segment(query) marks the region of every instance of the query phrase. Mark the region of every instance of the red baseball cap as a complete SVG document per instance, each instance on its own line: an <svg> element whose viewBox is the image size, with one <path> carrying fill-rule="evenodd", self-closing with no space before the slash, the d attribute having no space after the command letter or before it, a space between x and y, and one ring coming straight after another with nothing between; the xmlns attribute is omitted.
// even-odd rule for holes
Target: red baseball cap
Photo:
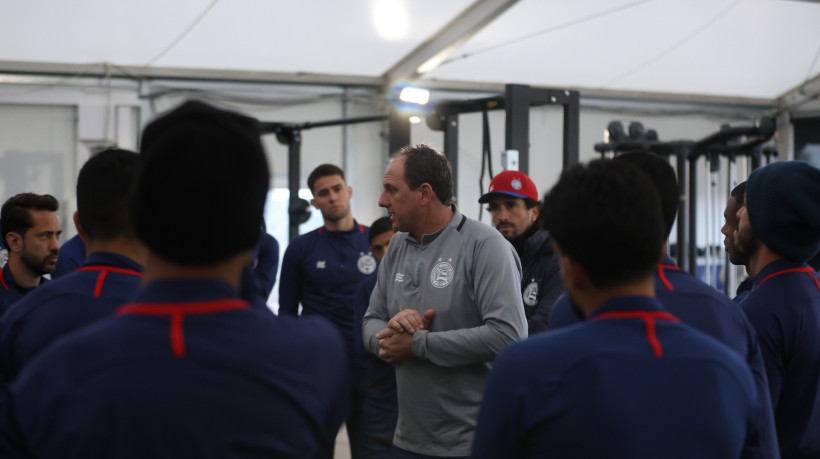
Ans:
<svg viewBox="0 0 820 459"><path fill-rule="evenodd" d="M530 178L525 174L519 171L512 170L508 170L500 173L493 178L489 186L488 192L480 197L478 202L483 204L489 202L493 195L499 193L518 198L529 198L535 201L539 200L536 186Z"/></svg>

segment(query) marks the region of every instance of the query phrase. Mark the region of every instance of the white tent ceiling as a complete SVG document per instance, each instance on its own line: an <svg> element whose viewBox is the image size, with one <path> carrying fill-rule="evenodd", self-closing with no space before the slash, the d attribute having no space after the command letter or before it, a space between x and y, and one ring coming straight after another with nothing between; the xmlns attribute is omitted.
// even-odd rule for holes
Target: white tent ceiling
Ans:
<svg viewBox="0 0 820 459"><path fill-rule="evenodd" d="M66 64L87 65L105 63L126 67L131 71L166 69L314 74L362 77L362 81L377 81L406 57L419 59L412 52L427 41L436 50L454 43L447 30L467 38L442 65L423 75L422 79L488 83L519 83L550 87L568 87L593 90L631 91L763 99L773 100L815 78L820 70L820 3L794 0L388 0L181 0L167 1L79 0L75 1L29 0L19 2L5 1L0 8L0 72L19 71L28 64L40 64L43 71ZM465 21L462 12L480 4L495 11L484 15L485 23ZM385 35L374 11L391 5L395 8Z"/></svg>

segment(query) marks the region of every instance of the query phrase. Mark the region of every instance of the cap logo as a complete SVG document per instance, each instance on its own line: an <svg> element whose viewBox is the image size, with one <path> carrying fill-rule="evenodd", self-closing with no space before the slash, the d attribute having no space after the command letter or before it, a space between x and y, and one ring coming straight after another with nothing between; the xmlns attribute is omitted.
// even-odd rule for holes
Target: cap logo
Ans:
<svg viewBox="0 0 820 459"><path fill-rule="evenodd" d="M511 182L511 187L516 190L520 190L522 187L522 183L521 181L517 179L513 179Z"/></svg>

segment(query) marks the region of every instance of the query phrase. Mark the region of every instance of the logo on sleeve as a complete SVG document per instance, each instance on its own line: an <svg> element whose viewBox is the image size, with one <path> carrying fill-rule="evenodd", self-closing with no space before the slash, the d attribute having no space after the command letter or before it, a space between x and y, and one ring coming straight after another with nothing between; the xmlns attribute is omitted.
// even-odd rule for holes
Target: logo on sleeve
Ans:
<svg viewBox="0 0 820 459"><path fill-rule="evenodd" d="M316 269L325 269L326 267L326 261L324 260L318 260L316 264Z"/></svg>
<svg viewBox="0 0 820 459"><path fill-rule="evenodd" d="M533 280L525 289L522 295L522 298L525 305L530 306L535 306L538 302L538 283Z"/></svg>
<svg viewBox="0 0 820 459"><path fill-rule="evenodd" d="M367 254L361 253L357 263L358 270L363 274L370 274L374 272L376 268L377 263L374 257L369 253Z"/></svg>
<svg viewBox="0 0 820 459"><path fill-rule="evenodd" d="M444 288L450 285L453 279L454 270L451 264L449 262L453 260L448 258L448 261L442 261L439 258L439 261L433 268L430 275L431 284L436 288Z"/></svg>

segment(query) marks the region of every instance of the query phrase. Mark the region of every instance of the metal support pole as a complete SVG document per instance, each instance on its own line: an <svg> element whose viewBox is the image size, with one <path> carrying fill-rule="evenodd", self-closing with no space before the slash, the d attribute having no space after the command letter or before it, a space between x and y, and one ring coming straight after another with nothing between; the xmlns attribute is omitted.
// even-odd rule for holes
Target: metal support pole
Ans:
<svg viewBox="0 0 820 459"><path fill-rule="evenodd" d="M565 169L579 162L579 150L580 112L579 93L576 91L566 91L567 95L569 99L564 106L563 133L563 168Z"/></svg>
<svg viewBox="0 0 820 459"><path fill-rule="evenodd" d="M458 115L454 114L445 116L443 129L444 133L444 153L451 165L452 169L452 177L454 200L458 202L457 198L458 194L458 135Z"/></svg>
<svg viewBox="0 0 820 459"><path fill-rule="evenodd" d="M686 208L687 202L687 177L686 170L687 166L686 155L681 150L676 156L676 168L680 197L680 201L678 206L677 225L677 264L683 270L688 270L688 266L687 248L689 244L687 233L687 227L688 217Z"/></svg>
<svg viewBox="0 0 820 459"><path fill-rule="evenodd" d="M389 149L388 154L392 154L394 153L403 147L410 144L410 128L409 117L400 113L395 110L391 110L388 121L389 127Z"/></svg>
<svg viewBox="0 0 820 459"><path fill-rule="evenodd" d="M526 85L520 85L510 84L505 86L505 111L506 115L505 148L508 150L517 150L519 154L519 170L525 174L529 174L529 124L530 100L530 87Z"/></svg>
<svg viewBox="0 0 820 459"><path fill-rule="evenodd" d="M697 277L697 198L696 200L697 192L697 155L690 153L689 162L689 236L688 241L689 245L688 250L689 254L688 258L689 266L689 272Z"/></svg>
<svg viewBox="0 0 820 459"><path fill-rule="evenodd" d="M294 200L299 198L298 194L300 182L300 169L301 131L294 129L291 133L288 144L288 171L289 205L293 204ZM289 217L289 240L291 241L299 235L299 224Z"/></svg>

